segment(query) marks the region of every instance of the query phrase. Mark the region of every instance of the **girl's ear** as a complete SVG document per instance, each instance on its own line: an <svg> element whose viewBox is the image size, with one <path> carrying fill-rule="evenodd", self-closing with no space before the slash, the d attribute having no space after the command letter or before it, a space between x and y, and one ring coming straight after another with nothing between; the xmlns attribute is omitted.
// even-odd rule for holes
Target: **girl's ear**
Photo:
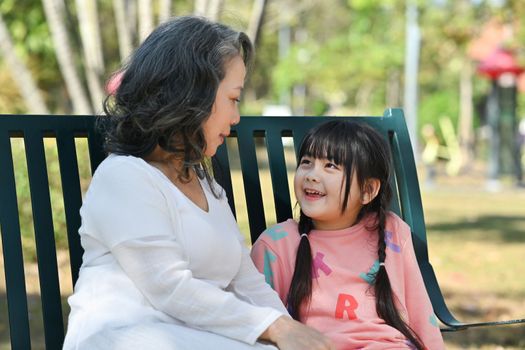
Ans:
<svg viewBox="0 0 525 350"><path fill-rule="evenodd" d="M381 183L379 179L375 178L369 178L371 179L367 179L364 188L364 192L362 196L362 200L361 200L363 205L367 205L368 204L375 199L380 189Z"/></svg>

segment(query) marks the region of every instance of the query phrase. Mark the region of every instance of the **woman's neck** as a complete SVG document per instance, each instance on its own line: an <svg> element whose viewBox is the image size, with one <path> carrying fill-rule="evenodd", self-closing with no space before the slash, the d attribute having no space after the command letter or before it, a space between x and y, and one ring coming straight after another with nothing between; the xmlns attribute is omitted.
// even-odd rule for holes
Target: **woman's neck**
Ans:
<svg viewBox="0 0 525 350"><path fill-rule="evenodd" d="M146 162L162 171L168 178L175 182L180 182L181 177L186 178L184 172L183 159L175 157L172 153L167 152L157 145L153 151L147 156L144 159ZM194 169L189 169L188 179L185 179L191 181L195 174Z"/></svg>

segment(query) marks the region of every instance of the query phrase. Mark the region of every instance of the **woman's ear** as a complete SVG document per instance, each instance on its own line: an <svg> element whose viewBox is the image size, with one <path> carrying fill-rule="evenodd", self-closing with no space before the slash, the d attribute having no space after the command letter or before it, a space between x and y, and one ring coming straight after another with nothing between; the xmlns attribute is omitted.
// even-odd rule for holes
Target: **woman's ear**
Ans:
<svg viewBox="0 0 525 350"><path fill-rule="evenodd" d="M362 204L365 205L369 204L370 202L374 200L378 193L380 189L381 183L379 179L375 178L371 178L367 180L366 181L364 188L364 192L362 196Z"/></svg>

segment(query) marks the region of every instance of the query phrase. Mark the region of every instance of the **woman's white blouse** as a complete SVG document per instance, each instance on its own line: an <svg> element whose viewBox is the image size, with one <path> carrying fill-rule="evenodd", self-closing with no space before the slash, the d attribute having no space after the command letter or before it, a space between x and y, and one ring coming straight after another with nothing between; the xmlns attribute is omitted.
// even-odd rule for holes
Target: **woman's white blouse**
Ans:
<svg viewBox="0 0 525 350"><path fill-rule="evenodd" d="M156 322L171 323L208 331L252 344L268 326L286 311L276 293L265 283L264 278L254 267L224 195L218 199L214 197L206 181L201 181L208 203L208 212L204 211L185 196L164 174L141 159L130 156L111 155L98 166L81 209L82 225L79 231L85 251L79 277L69 301L71 308L65 346L81 342L91 335L107 327L123 327L143 322Z"/></svg>

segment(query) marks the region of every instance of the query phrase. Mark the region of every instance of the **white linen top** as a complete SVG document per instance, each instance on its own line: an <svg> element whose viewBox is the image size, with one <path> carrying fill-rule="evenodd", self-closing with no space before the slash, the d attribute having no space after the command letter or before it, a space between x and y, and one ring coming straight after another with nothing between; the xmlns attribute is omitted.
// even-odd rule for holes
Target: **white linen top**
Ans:
<svg viewBox="0 0 525 350"><path fill-rule="evenodd" d="M253 345L262 332L280 316L287 313L278 296L265 282L263 276L255 269L223 192L219 199L214 197L206 181L200 181L208 203L208 212L204 211L183 194L161 171L137 157L110 155L96 170L81 209L82 226L79 231L84 252L83 261L73 295L69 299L71 310L64 348L70 348L106 327L124 327L145 322L171 323L208 331Z"/></svg>

